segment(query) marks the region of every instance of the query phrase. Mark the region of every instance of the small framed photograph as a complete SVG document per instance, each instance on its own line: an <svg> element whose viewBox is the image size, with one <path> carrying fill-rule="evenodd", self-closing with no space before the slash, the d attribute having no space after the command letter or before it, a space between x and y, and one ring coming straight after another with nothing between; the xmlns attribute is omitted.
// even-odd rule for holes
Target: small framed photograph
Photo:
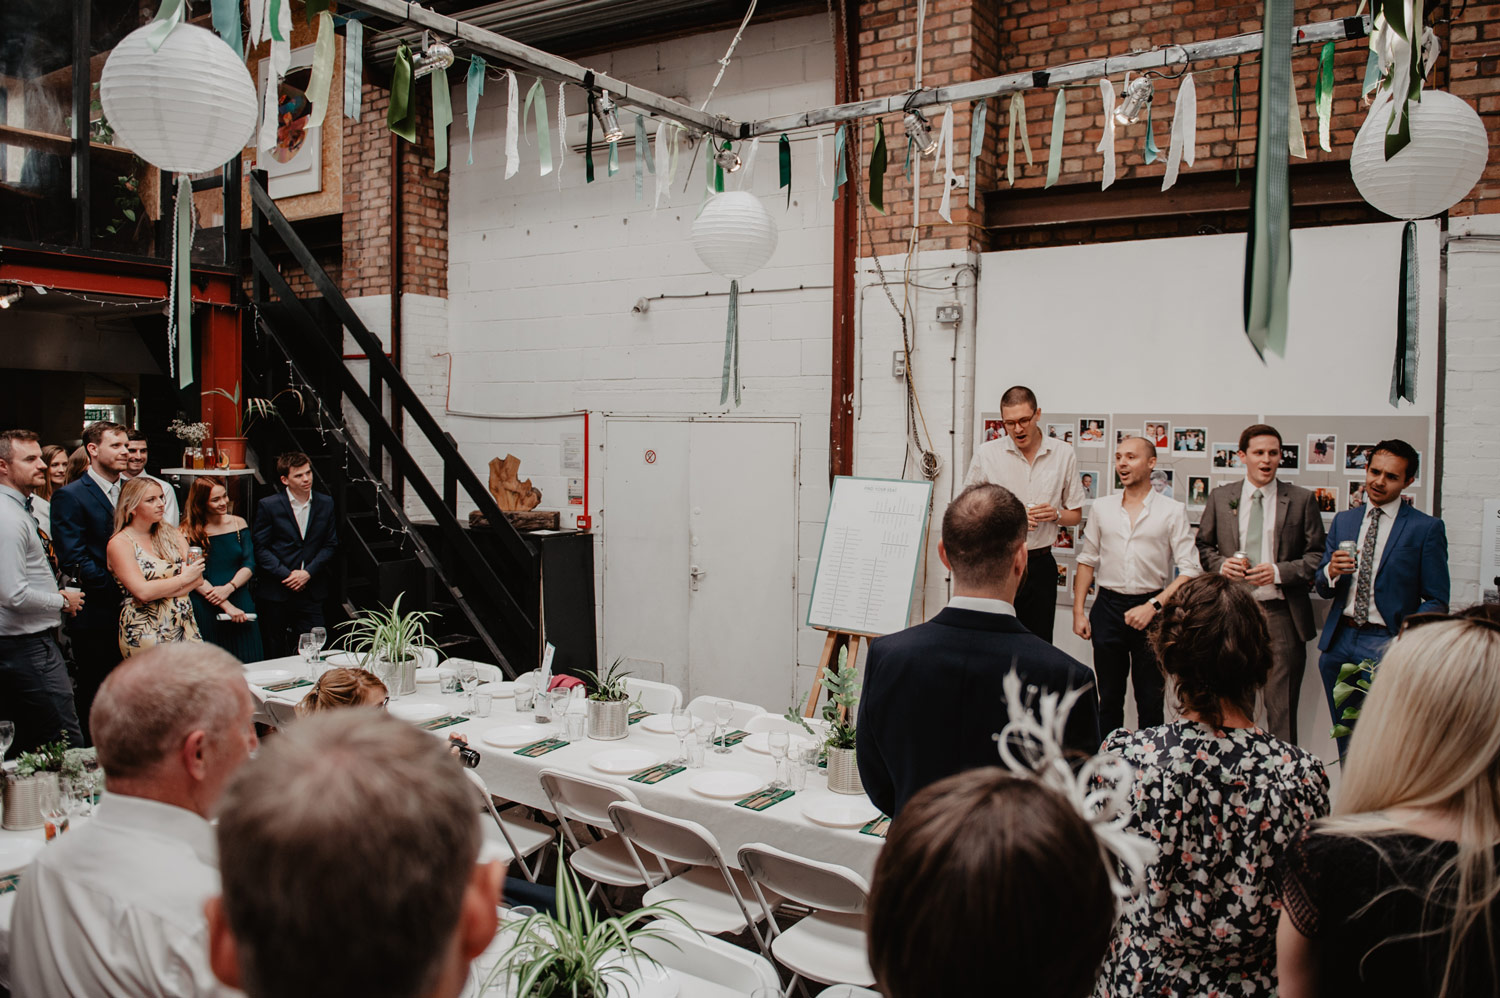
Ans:
<svg viewBox="0 0 1500 998"><path fill-rule="evenodd" d="M1139 427L1121 428L1117 427L1115 431L1115 446L1118 447L1127 437L1139 437L1144 435Z"/></svg>
<svg viewBox="0 0 1500 998"><path fill-rule="evenodd" d="M1332 514L1337 512L1338 494L1336 489L1329 487L1318 487L1313 489L1314 497L1320 512L1326 514Z"/></svg>
<svg viewBox="0 0 1500 998"><path fill-rule="evenodd" d="M1076 536L1076 527L1059 527L1052 548L1056 551L1071 554L1075 548Z"/></svg>
<svg viewBox="0 0 1500 998"><path fill-rule="evenodd" d="M1089 468L1079 470L1080 482L1086 501L1098 498L1100 482L1103 475L1099 469Z"/></svg>
<svg viewBox="0 0 1500 998"><path fill-rule="evenodd" d="M1062 591L1067 590L1070 571L1070 564L1059 562L1056 567L1057 575L1057 590Z"/></svg>
<svg viewBox="0 0 1500 998"><path fill-rule="evenodd" d="M1165 420L1153 420L1145 422L1142 436L1153 441L1159 453L1169 453L1172 446L1172 435L1170 422Z"/></svg>
<svg viewBox="0 0 1500 998"><path fill-rule="evenodd" d="M1102 448L1105 444L1105 436L1107 421L1106 417L1084 417L1079 420L1077 447Z"/></svg>
<svg viewBox="0 0 1500 998"><path fill-rule="evenodd" d="M1123 483L1119 475L1118 470L1114 470L1112 477L1112 492L1118 492L1123 491Z"/></svg>
<svg viewBox="0 0 1500 998"><path fill-rule="evenodd" d="M1212 469L1223 471L1237 469L1243 469L1244 465L1239 456L1237 443L1231 442L1215 442L1211 446Z"/></svg>
<svg viewBox="0 0 1500 998"><path fill-rule="evenodd" d="M1344 445L1343 466L1345 473L1362 475L1366 470L1373 455L1375 444L1371 443L1349 443Z"/></svg>
<svg viewBox="0 0 1500 998"><path fill-rule="evenodd" d="M1174 473L1173 469L1156 468L1151 471L1150 478L1151 486L1154 491L1168 499L1174 498Z"/></svg>
<svg viewBox="0 0 1500 998"><path fill-rule="evenodd" d="M1280 474L1292 475L1299 474L1301 465L1300 456L1300 444L1283 443L1281 447L1281 458L1278 470Z"/></svg>
<svg viewBox="0 0 1500 998"><path fill-rule="evenodd" d="M1365 488L1365 483L1362 481L1350 481L1348 484L1348 491L1347 508L1350 509L1362 508L1365 504L1366 495Z"/></svg>
<svg viewBox="0 0 1500 998"><path fill-rule="evenodd" d="M1335 470L1338 458L1337 437L1333 434L1308 434L1306 444L1305 462L1308 470Z"/></svg>
<svg viewBox="0 0 1500 998"><path fill-rule="evenodd" d="M983 413L982 418L982 443L998 440L1005 436L1002 418L998 413Z"/></svg>
<svg viewBox="0 0 1500 998"><path fill-rule="evenodd" d="M1177 427L1172 430L1172 452L1179 454L1202 455L1206 453L1208 442L1207 429L1202 427Z"/></svg>
<svg viewBox="0 0 1500 998"><path fill-rule="evenodd" d="M1205 507L1209 491L1209 476L1188 476L1187 481L1187 495L1186 504L1189 510L1201 509Z"/></svg>
<svg viewBox="0 0 1500 998"><path fill-rule="evenodd" d="M1075 436L1071 423L1046 423L1046 435L1050 438L1070 443L1072 442Z"/></svg>

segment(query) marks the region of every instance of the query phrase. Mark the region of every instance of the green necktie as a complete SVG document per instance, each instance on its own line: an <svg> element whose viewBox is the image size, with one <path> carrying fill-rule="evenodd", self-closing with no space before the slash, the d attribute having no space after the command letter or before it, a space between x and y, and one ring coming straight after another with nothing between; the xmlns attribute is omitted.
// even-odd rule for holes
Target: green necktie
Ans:
<svg viewBox="0 0 1500 998"><path fill-rule="evenodd" d="M1252 567L1261 564L1264 520L1263 492L1258 488L1253 494L1245 543L1246 555Z"/></svg>

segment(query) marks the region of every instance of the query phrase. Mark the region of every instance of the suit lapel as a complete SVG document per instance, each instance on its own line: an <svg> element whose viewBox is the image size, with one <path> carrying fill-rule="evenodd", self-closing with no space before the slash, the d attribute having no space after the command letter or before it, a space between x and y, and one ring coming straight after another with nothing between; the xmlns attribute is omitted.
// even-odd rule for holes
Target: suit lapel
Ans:
<svg viewBox="0 0 1500 998"><path fill-rule="evenodd" d="M1290 518L1289 513L1291 501L1290 489L1287 484L1277 480L1276 527L1273 535L1274 543L1273 561L1283 561L1282 553L1285 548L1286 542L1285 534Z"/></svg>
<svg viewBox="0 0 1500 998"><path fill-rule="evenodd" d="M1228 525L1231 538L1230 552L1240 550L1241 544L1239 518L1238 510L1233 504L1235 493L1227 490L1220 498L1222 509L1220 514Z"/></svg>
<svg viewBox="0 0 1500 998"><path fill-rule="evenodd" d="M115 511L108 498L91 476L86 473L81 480L84 484L84 489L105 514L108 519L112 524Z"/></svg>
<svg viewBox="0 0 1500 998"><path fill-rule="evenodd" d="M1397 510L1377 570L1377 574L1384 569L1386 564L1397 545L1400 537L1411 517L1411 511L1402 503Z"/></svg>

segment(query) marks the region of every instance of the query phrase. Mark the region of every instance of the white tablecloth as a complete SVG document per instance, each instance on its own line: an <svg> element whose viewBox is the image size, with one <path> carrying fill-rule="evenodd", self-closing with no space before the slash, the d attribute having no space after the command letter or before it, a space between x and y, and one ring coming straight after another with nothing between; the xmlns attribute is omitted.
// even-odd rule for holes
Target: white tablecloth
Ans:
<svg viewBox="0 0 1500 998"><path fill-rule="evenodd" d="M4 895L0 895L0 988L10 988L10 947L11 919L18 892L13 891ZM45 832L42 827L32 830L22 831L0 830L0 840L18 840L45 841Z"/></svg>

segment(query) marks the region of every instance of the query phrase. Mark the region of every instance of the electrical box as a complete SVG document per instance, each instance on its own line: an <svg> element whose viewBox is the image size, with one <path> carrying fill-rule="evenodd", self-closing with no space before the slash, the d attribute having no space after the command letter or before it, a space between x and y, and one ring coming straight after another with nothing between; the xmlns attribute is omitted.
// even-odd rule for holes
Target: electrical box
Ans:
<svg viewBox="0 0 1500 998"><path fill-rule="evenodd" d="M893 352L892 372L892 376L899 379L905 377L906 373L906 355L904 350L897 350Z"/></svg>
<svg viewBox="0 0 1500 998"><path fill-rule="evenodd" d="M936 321L942 323L957 323L961 321L963 312L961 302L950 302L938 306L936 310Z"/></svg>

